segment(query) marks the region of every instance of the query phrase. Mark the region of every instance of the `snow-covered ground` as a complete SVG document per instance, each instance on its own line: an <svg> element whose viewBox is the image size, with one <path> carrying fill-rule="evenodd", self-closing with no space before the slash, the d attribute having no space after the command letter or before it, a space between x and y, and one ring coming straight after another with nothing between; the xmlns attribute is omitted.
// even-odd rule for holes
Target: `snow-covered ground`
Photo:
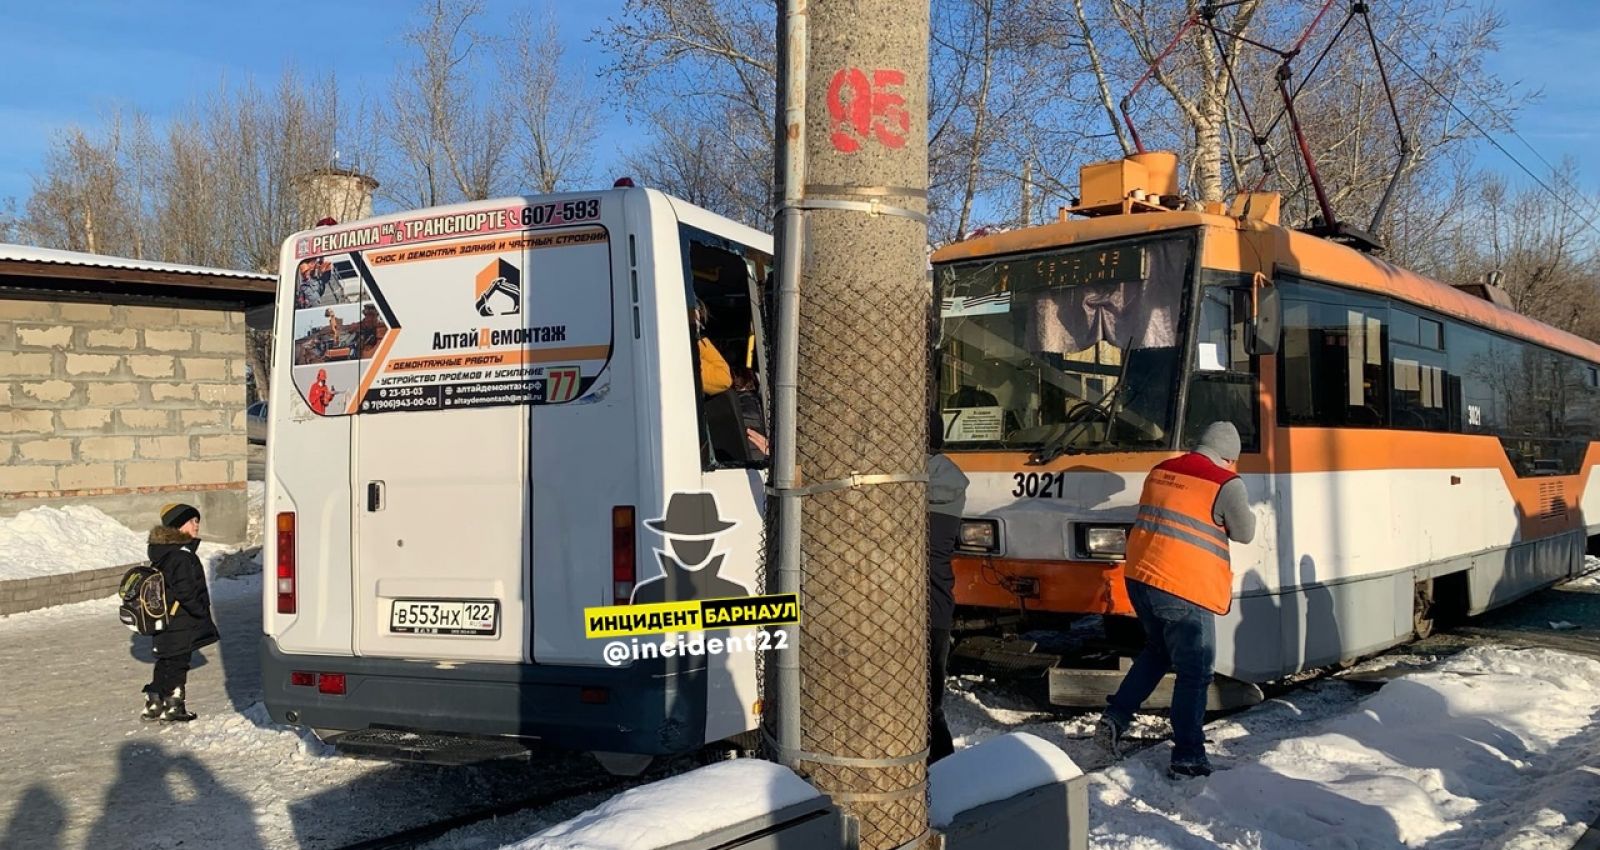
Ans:
<svg viewBox="0 0 1600 850"><path fill-rule="evenodd" d="M263 481L253 480L247 482L247 501L248 519L245 546L261 545L263 540L265 493L265 485Z"/></svg>
<svg viewBox="0 0 1600 850"><path fill-rule="evenodd" d="M1172 783L1163 774L1168 747L1158 746L1098 774L1091 790L1092 845L1101 848L1214 847L1292 847L1569 848L1600 811L1600 662L1546 649L1472 648L1429 670L1394 679L1375 694L1330 717L1298 722L1296 706L1270 704L1208 727L1217 760L1230 767L1203 781Z"/></svg>
<svg viewBox="0 0 1600 850"><path fill-rule="evenodd" d="M201 717L188 725L139 722L140 688L150 677L149 639L131 635L117 620L114 597L0 617L0 757L0 848L119 850L123 848L225 848L229 850L337 846L599 776L600 770L584 756L552 756L537 763L499 763L460 768L361 760L337 756L310 735L270 724L262 706L259 661L261 576L212 581L211 590L222 643L201 651L189 679L189 704Z"/></svg>
<svg viewBox="0 0 1600 850"><path fill-rule="evenodd" d="M1348 683L1332 683L1292 694L1207 726L1211 750L1220 770L1208 779L1173 782L1164 773L1170 747L1163 743L1091 774L1090 846L1110 850L1162 850L1166 848L1516 848L1522 850L1570 848L1600 814L1600 662L1553 650L1472 647L1436 666L1398 677L1367 696ZM549 850L578 846L616 850L648 850L662 845L643 830L632 844L615 837L631 833L604 831L607 814L620 825L636 825L649 810L642 803L660 797L646 785L506 849ZM1072 721L1028 720L1015 710L983 707L969 691L959 722L963 744L1022 727L1083 748L1088 718ZM574 845L561 838L581 827L593 835L611 835L613 840ZM964 770L969 783L1001 772ZM982 791L965 788L961 793L983 802ZM457 834L464 840L484 826ZM1143 717L1151 733L1159 724Z"/></svg>
<svg viewBox="0 0 1600 850"><path fill-rule="evenodd" d="M1020 731L1060 746L1065 764L1091 766L1090 846L1104 850L1164 850L1168 848L1409 848L1563 850L1572 846L1600 816L1600 660L1550 649L1474 646L1441 662L1400 651L1347 670L1350 676L1388 669L1391 678L1376 691L1358 679L1328 678L1207 726L1207 738L1218 772L1208 779L1173 782L1165 773L1171 745L1161 742L1114 764L1091 741L1095 713L1064 717L1036 711L1022 699L993 691L976 678L955 680L946 706L959 748ZM609 816L619 824L636 824L643 811L630 802L655 798L648 785L608 800L552 828L548 813L525 816L522 826L533 837L505 844L508 850L555 850L572 846L563 839L579 826L613 840L577 845L608 850L650 850L661 843L642 833L633 844L601 831ZM464 828L431 847L489 847L516 834L512 823ZM1156 715L1139 715L1130 734L1133 739L1159 740L1171 732L1167 722ZM1600 559L1588 559L1588 574L1567 585L1600 603ZM941 821L964 803L935 799ZM995 796L970 787L956 794L981 801ZM959 770L963 777L996 776L996 770Z"/></svg>
<svg viewBox="0 0 1600 850"><path fill-rule="evenodd" d="M591 810L512 847L507 850L623 850L627 848L665 846L688 841L766 813L778 811L818 797L816 789L779 764L750 759L715 764L660 781L627 790Z"/></svg>
<svg viewBox="0 0 1600 850"><path fill-rule="evenodd" d="M1091 775L1091 844L1107 850L1173 848L1567 848L1600 813L1600 661L1551 649L1478 646L1444 659L1403 651L1349 671L1354 674L1399 662L1408 673L1381 685L1328 677L1208 726L1213 756L1225 768L1209 779L1174 784L1165 777L1167 723L1157 715L1140 715L1131 736L1158 742L1114 765L1090 740L1094 714L1048 714L975 679L955 679L947 703L959 747L1025 731L1056 746ZM205 651L189 681L199 721L177 727L138 723L138 689L148 676L148 642L131 637L116 619L111 598L0 618L0 751L0 847L331 847L597 776L585 756L549 757L532 765L499 764L460 769L342 759L307 735L271 725L261 707L257 660L261 578L250 576L212 584L224 643ZM592 794L461 830L429 844L431 850L482 850L513 843L523 850L577 846L577 837L604 833L611 814L636 817L649 790L629 795ZM1567 586L1600 606L1600 572ZM44 536L53 546L94 536L68 524Z"/></svg>

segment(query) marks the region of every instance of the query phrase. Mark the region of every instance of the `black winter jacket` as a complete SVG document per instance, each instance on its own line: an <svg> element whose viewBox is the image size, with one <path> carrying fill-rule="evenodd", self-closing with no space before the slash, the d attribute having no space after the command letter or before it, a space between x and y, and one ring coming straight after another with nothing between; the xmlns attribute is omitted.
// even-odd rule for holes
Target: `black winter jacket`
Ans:
<svg viewBox="0 0 1600 850"><path fill-rule="evenodd" d="M212 615L210 598L203 567L195 553L200 541L180 530L158 525L150 531L148 553L150 564L163 574L169 603L175 603L178 609L172 616L167 627L153 637L155 653L158 657L172 657L185 654L217 642L220 636Z"/></svg>

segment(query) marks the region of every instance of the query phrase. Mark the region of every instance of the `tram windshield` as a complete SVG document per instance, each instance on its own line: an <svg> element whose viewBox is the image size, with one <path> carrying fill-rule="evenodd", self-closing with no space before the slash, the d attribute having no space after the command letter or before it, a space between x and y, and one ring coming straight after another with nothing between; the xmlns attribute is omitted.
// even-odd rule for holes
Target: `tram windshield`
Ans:
<svg viewBox="0 0 1600 850"><path fill-rule="evenodd" d="M1165 448L1170 446L1181 366L1183 305L1192 270L1195 239L1186 233L943 264L935 272L942 308L938 388L946 450L1031 449L1047 452L1116 451Z"/></svg>

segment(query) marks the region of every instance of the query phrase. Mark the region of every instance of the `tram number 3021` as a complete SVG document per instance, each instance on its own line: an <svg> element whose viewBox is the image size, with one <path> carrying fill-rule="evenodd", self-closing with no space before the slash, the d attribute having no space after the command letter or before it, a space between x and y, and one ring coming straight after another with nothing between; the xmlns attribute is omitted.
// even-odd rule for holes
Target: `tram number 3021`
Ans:
<svg viewBox="0 0 1600 850"><path fill-rule="evenodd" d="M1013 476L1015 484L1011 494L1014 497L1041 498L1063 498L1065 494L1066 472L1061 472L1047 473L1017 473Z"/></svg>

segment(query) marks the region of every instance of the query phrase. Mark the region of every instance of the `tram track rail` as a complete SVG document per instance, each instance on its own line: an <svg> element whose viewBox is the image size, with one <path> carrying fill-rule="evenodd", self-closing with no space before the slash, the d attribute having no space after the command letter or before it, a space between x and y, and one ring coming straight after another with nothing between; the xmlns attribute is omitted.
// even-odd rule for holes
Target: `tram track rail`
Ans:
<svg viewBox="0 0 1600 850"><path fill-rule="evenodd" d="M400 831L337 846L336 850L406 850L424 845L459 829L474 826L487 821L511 816L528 810L548 807L579 797L607 791L621 791L642 780L636 777L609 777L588 780L577 785L548 790L537 794L469 811L452 817L415 826Z"/></svg>

